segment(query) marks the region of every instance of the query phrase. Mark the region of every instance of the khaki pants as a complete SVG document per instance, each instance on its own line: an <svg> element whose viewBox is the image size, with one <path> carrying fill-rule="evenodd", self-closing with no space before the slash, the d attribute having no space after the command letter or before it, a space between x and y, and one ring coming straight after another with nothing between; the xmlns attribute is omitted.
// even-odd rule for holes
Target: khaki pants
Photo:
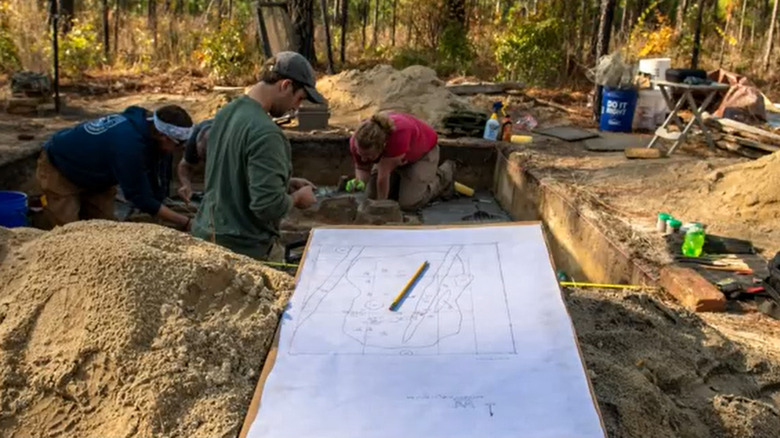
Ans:
<svg viewBox="0 0 780 438"><path fill-rule="evenodd" d="M36 176L46 200L45 211L53 225L57 226L85 219L102 219L115 220L114 209L114 202L117 190L113 187L99 192L93 192L79 187L72 183L53 166L49 160L45 149L38 158Z"/></svg>
<svg viewBox="0 0 780 438"><path fill-rule="evenodd" d="M438 145L417 161L397 168L391 176L389 197L398 201L401 209L405 211L414 211L421 208L447 190L452 185L452 174L442 170L439 165L440 150ZM375 167L371 173L371 177L366 189L368 199L377 199L377 172ZM397 198L395 195L397 185Z"/></svg>

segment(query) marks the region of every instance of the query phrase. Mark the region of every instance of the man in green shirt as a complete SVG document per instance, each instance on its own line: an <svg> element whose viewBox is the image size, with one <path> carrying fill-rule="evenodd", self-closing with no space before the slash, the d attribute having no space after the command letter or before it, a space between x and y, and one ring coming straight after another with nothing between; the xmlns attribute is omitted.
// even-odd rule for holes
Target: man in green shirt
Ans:
<svg viewBox="0 0 780 438"><path fill-rule="evenodd" d="M324 103L324 98L316 91L314 71L306 59L296 52L282 52L265 62L259 83L250 88L247 94L229 103L216 114L209 134L206 162L204 199L196 217L192 230L194 236L226 247L237 253L261 260L267 258L279 233L280 220L294 207L307 208L316 202L312 184L304 179L292 178L291 145L281 130L272 119L298 108L304 98L316 103Z"/></svg>

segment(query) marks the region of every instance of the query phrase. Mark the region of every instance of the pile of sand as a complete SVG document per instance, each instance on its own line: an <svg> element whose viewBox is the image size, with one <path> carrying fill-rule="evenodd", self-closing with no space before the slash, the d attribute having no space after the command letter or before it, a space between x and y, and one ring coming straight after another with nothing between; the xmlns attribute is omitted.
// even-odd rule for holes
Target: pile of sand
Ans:
<svg viewBox="0 0 780 438"><path fill-rule="evenodd" d="M292 277L178 232L154 225L92 221L72 224L46 233L31 230L11 231L0 228L0 358L0 437L56 436L103 437L159 436L174 437L231 437L237 434L248 406L279 317L293 287Z"/></svg>
<svg viewBox="0 0 780 438"><path fill-rule="evenodd" d="M693 314L673 305L668 306L643 293L596 290L567 290L566 299L609 437L654 438L776 438L780 430L780 421L775 400L780 400L780 361L760 349L731 341Z"/></svg>
<svg viewBox="0 0 780 438"><path fill-rule="evenodd" d="M756 160L738 164L727 167L710 175L710 180L716 180L710 192L720 203L712 207L725 209L724 213L750 218L757 222L774 222L780 225L780 154L774 153Z"/></svg>
<svg viewBox="0 0 780 438"><path fill-rule="evenodd" d="M380 65L366 71L350 70L321 79L317 83L317 87L328 100L330 111L343 121L353 119L351 124L356 124L359 119L368 117L377 111L390 110L410 113L438 127L441 123L443 118L455 110L472 108L467 101L449 92L445 87L445 83L438 79L434 70L421 66L414 66L398 71L388 65Z"/></svg>

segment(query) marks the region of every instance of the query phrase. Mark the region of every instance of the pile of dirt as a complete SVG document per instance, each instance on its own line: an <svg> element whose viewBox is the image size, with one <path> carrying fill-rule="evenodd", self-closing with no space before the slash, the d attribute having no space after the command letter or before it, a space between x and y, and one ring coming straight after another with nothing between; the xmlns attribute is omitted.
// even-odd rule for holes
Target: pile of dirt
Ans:
<svg viewBox="0 0 780 438"><path fill-rule="evenodd" d="M249 259L175 231L151 224L122 224L100 221L74 223L45 233L32 230L0 230L0 360L0 437L56 436L103 436L234 437L241 425L281 313L294 285L292 278Z"/></svg>
<svg viewBox="0 0 780 438"><path fill-rule="evenodd" d="M780 223L780 154L774 153L756 160L738 164L727 167L710 175L709 179L715 182L711 189L711 193L720 201L718 207L723 213L752 218L755 222L771 222Z"/></svg>
<svg viewBox="0 0 780 438"><path fill-rule="evenodd" d="M410 113L430 123L436 127L440 126L443 118L455 110L471 109L470 103L449 92L445 87L445 83L438 79L434 70L421 66L414 66L398 71L388 65L380 65L367 71L349 70L336 75L323 78L317 82L317 87L328 100L329 108L335 119L354 125L378 111L391 110Z"/></svg>
<svg viewBox="0 0 780 438"><path fill-rule="evenodd" d="M777 437L780 426L777 404L780 400L780 357L746 343L732 341L697 316L675 305L662 302L644 293L570 289L566 291L566 299L608 434L612 438L679 438L768 438Z"/></svg>

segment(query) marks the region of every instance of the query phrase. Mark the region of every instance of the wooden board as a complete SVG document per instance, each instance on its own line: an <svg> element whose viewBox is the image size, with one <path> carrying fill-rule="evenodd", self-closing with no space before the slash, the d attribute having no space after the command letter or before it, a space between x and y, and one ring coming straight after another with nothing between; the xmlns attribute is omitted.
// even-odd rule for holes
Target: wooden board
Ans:
<svg viewBox="0 0 780 438"><path fill-rule="evenodd" d="M737 134L743 137L750 138L762 143L774 146L780 146L780 135L776 134L772 132L730 119L719 118L706 114L703 117L708 124L718 127L725 132L732 134Z"/></svg>
<svg viewBox="0 0 780 438"><path fill-rule="evenodd" d="M500 82L498 83L482 82L476 83L448 84L444 87L452 93L458 95L494 94L501 94L509 91L520 90L524 88L524 84L516 82Z"/></svg>

